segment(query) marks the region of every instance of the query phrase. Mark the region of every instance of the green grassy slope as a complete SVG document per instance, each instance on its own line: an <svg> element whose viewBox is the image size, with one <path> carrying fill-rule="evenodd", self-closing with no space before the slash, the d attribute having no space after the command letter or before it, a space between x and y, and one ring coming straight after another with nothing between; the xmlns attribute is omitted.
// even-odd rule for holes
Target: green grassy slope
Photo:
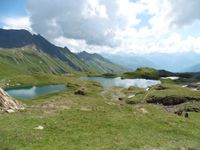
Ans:
<svg viewBox="0 0 200 150"><path fill-rule="evenodd" d="M123 78L138 78L153 79L158 79L160 78L159 71L156 70L156 69L144 67L145 68L139 68L132 72L127 72L122 75Z"/></svg>
<svg viewBox="0 0 200 150"><path fill-rule="evenodd" d="M20 73L25 74L38 73L36 72L45 73L54 73L52 74L61 73L72 72L76 71L76 67L83 71L86 71L102 73L113 72L118 73L126 70L124 69L123 69L114 64L107 62L103 60L95 60L95 58L91 61L85 62L81 60L73 53L63 50L61 50L62 54L68 59L70 63L66 62L63 61L56 57L53 57L41 51L39 51L33 46L26 46L26 47L11 49L0 49L0 65L2 69L0 72L0 76L5 75L20 74Z"/></svg>
<svg viewBox="0 0 200 150"><path fill-rule="evenodd" d="M24 74L28 74L40 72L47 73L63 73L69 71L73 71L73 69L60 60L55 58L53 58L46 54L42 52L38 52L34 47L22 47L24 48L8 49L1 49L0 58L0 63L3 68L5 68L5 70L0 71L1 75L4 74L8 74L10 75L18 73L18 72Z"/></svg>
<svg viewBox="0 0 200 150"><path fill-rule="evenodd" d="M24 111L11 114L0 114L0 130L1 134L0 143L0 149L25 150L25 149L32 150L38 149L43 150L52 150L56 149L63 150L67 149L70 150L81 150L85 149L90 150L105 150L116 149L120 150L145 149L159 149L174 150L182 148L180 147L195 148L200 147L199 138L200 140L200 114L191 112L189 120L168 112L160 106L150 104L142 103L135 105L130 105L126 104L121 101L113 101L106 96L102 94L103 88L94 82L84 81L78 80L79 76L74 75L64 75L60 76L54 75L44 75L16 77L12 82L25 82L25 84L42 83L42 84L53 83L62 83L70 86L66 91L59 93L45 96L31 100L19 100L27 105L27 109ZM81 87L85 87L87 95L83 96L74 95L74 91ZM35 130L39 125L43 126L44 130ZM115 93L115 89L112 90L113 94ZM131 95L134 91L129 91ZM108 94L112 94L109 90Z"/></svg>
<svg viewBox="0 0 200 150"><path fill-rule="evenodd" d="M97 53L92 54L88 53L84 51L85 52L78 53L78 55L79 59L83 61L88 66L89 70L90 70L97 73L122 73L127 71L129 70L121 66L114 64L100 55L96 54Z"/></svg>

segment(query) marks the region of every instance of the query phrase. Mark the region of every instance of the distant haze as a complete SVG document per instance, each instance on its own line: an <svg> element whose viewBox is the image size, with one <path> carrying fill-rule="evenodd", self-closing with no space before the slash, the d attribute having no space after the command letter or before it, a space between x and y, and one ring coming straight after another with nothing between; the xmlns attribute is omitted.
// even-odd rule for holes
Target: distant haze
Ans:
<svg viewBox="0 0 200 150"><path fill-rule="evenodd" d="M200 70L200 55L199 53L191 52L185 52L181 53L175 53L171 54L165 53L153 53L137 55L138 54L125 54L127 55L121 54L109 54L103 53L102 55L107 58L111 60L113 62L124 66L128 66L128 68L133 70L139 67L151 67L159 69L163 69L174 72L199 72Z"/></svg>

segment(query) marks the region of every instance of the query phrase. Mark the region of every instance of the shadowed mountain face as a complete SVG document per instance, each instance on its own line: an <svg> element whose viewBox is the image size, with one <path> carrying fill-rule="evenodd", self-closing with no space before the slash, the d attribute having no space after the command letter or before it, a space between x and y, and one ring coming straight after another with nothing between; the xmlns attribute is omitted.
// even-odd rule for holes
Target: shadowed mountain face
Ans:
<svg viewBox="0 0 200 150"><path fill-rule="evenodd" d="M30 45L34 43L34 36L29 32L25 30L8 30L0 29L0 47L3 48L16 48L23 47L27 45Z"/></svg>
<svg viewBox="0 0 200 150"><path fill-rule="evenodd" d="M99 59L104 66L99 66L101 67L95 68L99 65L92 66L94 65L87 62L87 64L81 56L71 52L67 47L63 48L54 45L48 41L40 35L31 34L31 33L25 30L8 30L0 29L0 52L1 50L0 59L1 61L4 60L4 63L8 61L5 57L9 58L9 63L14 63L14 61L19 60L18 65L27 61L27 64L22 64L29 69L34 66L39 66L40 69L37 67L32 68L32 71L37 70L45 70L45 72L48 72L48 68L54 72L52 73L61 72L70 72L74 70L77 71L94 71L103 73L110 72L114 73L126 71L127 70L114 64L110 62L102 57ZM92 58L98 54L88 54L88 57ZM43 69L40 67L42 63L47 65ZM16 57L20 55L24 55L24 59ZM29 63L31 60L36 65L30 65ZM12 54L16 53L19 55L14 55ZM99 71L98 68L102 68ZM30 61L26 60L29 59Z"/></svg>

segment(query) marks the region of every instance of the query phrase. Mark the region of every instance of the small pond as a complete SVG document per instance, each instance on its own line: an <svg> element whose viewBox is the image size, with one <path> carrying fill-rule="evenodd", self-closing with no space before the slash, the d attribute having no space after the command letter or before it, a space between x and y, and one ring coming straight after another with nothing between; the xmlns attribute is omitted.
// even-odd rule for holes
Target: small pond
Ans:
<svg viewBox="0 0 200 150"><path fill-rule="evenodd" d="M134 86L142 88L146 88L153 85L159 84L162 83L158 80L154 80L140 79L122 79L119 77L115 78L111 78L97 77L82 77L79 79L84 80L90 80L99 82L101 84L105 87L119 86L120 87L127 88L131 86Z"/></svg>
<svg viewBox="0 0 200 150"><path fill-rule="evenodd" d="M37 97L53 93L59 92L65 90L65 85L46 85L44 86L35 86L23 87L9 88L4 90L10 95L10 96L21 99L30 99L37 98Z"/></svg>
<svg viewBox="0 0 200 150"><path fill-rule="evenodd" d="M176 80L180 78L176 76L175 76L172 76L168 77L163 77L160 79L167 79Z"/></svg>

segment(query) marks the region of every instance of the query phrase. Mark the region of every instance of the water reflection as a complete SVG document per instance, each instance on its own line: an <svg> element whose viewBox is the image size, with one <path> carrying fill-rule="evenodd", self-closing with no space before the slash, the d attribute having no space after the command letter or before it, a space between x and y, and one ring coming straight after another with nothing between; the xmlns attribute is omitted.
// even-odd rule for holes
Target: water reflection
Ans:
<svg viewBox="0 0 200 150"><path fill-rule="evenodd" d="M84 80L89 80L96 81L100 83L105 87L109 87L116 86L127 88L131 86L134 86L142 88L146 88L153 85L154 85L162 83L158 80L154 80L140 79L122 79L119 77L115 78L111 78L97 77L82 77L79 79Z"/></svg>

